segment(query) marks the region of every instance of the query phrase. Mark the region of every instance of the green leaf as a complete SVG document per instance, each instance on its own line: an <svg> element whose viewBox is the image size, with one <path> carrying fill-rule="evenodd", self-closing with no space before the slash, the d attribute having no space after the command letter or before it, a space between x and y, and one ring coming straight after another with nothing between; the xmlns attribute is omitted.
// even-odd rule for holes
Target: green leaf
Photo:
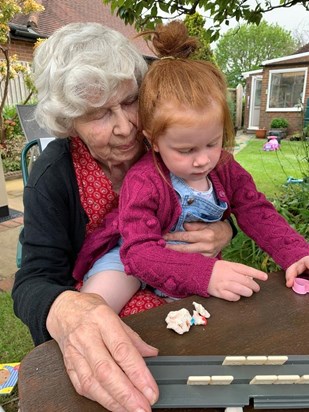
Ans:
<svg viewBox="0 0 309 412"><path fill-rule="evenodd" d="M166 13L170 12L169 11L169 4L163 3L164 2L159 2L159 8Z"/></svg>

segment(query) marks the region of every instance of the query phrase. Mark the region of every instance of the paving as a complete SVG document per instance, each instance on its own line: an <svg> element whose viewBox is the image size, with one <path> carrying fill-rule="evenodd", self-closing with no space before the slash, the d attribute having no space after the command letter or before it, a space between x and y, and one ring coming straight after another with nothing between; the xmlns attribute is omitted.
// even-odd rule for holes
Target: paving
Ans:
<svg viewBox="0 0 309 412"><path fill-rule="evenodd" d="M0 243L1 247L0 262L0 290L9 291L11 290L15 273L17 269L16 262L16 250L18 241L18 237L23 223L23 216L18 216L0 223ZM21 177L15 178L11 178L5 180L9 209L15 211L23 212L23 202L22 198L23 194L23 182ZM236 144L234 152L236 154L242 149L253 136L244 134L241 131L237 133L236 140Z"/></svg>
<svg viewBox="0 0 309 412"><path fill-rule="evenodd" d="M1 247L0 262L0 290L11 291L14 276L17 269L16 262L16 249L20 230L23 223L23 216L18 216L0 223L0 243ZM21 178L17 178L13 179L7 180L5 182L8 200L8 205L11 212L11 210L23 212L23 203L22 199L23 191L23 182Z"/></svg>

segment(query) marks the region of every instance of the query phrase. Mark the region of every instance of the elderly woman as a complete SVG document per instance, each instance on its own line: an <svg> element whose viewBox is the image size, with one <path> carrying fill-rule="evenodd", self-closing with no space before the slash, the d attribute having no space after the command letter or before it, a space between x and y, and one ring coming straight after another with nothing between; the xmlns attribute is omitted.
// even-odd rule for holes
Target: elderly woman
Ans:
<svg viewBox="0 0 309 412"><path fill-rule="evenodd" d="M69 376L78 393L98 402L110 410L125 411L150 411L158 396L158 388L143 360L143 356L155 356L158 350L144 343L108 306L108 290L105 299L95 294L77 292L72 274L75 261L86 235L91 232L103 221L106 214L117 206L119 188L128 169L147 150L142 140L138 136L137 113L137 101L139 86L147 68L145 61L128 40L117 32L96 23L70 24L57 31L36 49L34 61L35 82L38 92L37 121L58 138L49 144L35 164L24 191L24 229L21 235L23 253L21 269L17 272L13 292L15 312L29 327L36 345L54 337L59 344ZM230 241L232 230L227 222L219 222L213 225L195 224L186 227L187 231L171 235L175 240L185 241L190 244L176 246L180 251L204 253L215 256L221 248Z"/></svg>

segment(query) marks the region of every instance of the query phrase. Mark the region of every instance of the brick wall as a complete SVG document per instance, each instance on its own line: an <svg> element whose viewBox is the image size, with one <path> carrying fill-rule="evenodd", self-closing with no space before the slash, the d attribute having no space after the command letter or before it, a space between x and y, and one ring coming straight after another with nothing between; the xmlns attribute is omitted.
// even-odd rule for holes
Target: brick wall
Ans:
<svg viewBox="0 0 309 412"><path fill-rule="evenodd" d="M32 42L17 40L12 40L11 42L10 51L10 55L16 54L18 55L18 59L22 61L26 61L31 62L33 57L33 49L34 43Z"/></svg>
<svg viewBox="0 0 309 412"><path fill-rule="evenodd" d="M267 96L265 92L267 90L269 78L269 72L274 69L278 69L279 67L266 67L263 72L262 89L261 103L260 122L260 127L265 127L269 129L272 119L278 117L283 117L287 119L289 123L288 134L298 131L302 131L303 121L303 112L286 112L288 111L281 112L277 112L267 111L266 113ZM309 95L309 79L307 76L307 80L305 92L305 102ZM284 69L292 69L296 67L294 63L293 65L285 66ZM308 67L309 70L309 64L302 63L299 67Z"/></svg>

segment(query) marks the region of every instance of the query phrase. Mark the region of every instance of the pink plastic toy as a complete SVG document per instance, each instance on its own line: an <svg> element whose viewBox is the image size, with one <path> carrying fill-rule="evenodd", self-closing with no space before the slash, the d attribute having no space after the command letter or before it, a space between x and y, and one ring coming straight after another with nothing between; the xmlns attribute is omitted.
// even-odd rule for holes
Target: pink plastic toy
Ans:
<svg viewBox="0 0 309 412"><path fill-rule="evenodd" d="M265 143L263 147L263 150L266 151L275 151L279 149L280 149L280 145L278 141L276 136L268 136L268 142Z"/></svg>
<svg viewBox="0 0 309 412"><path fill-rule="evenodd" d="M309 279L299 278L295 278L294 283L292 287L293 291L299 294L305 294L309 293Z"/></svg>

